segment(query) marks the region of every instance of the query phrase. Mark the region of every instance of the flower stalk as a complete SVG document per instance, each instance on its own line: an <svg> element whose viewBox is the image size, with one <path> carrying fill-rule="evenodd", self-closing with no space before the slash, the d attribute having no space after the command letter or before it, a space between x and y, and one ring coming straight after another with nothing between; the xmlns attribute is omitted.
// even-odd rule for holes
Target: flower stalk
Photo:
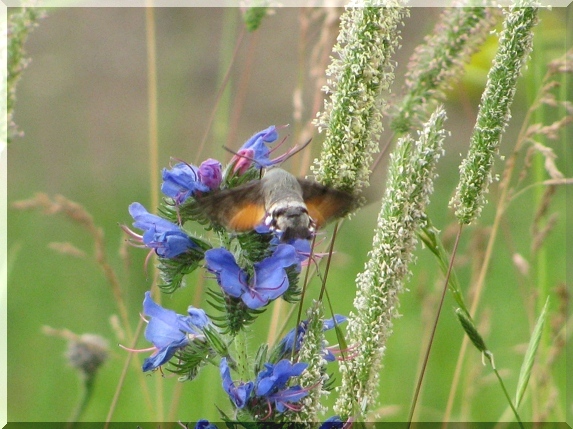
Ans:
<svg viewBox="0 0 573 429"><path fill-rule="evenodd" d="M427 120L431 108L435 107L436 103L444 100L445 93L463 72L465 64L469 62L472 55L480 47L495 24L498 15L497 8L489 7L467 7L471 1L465 1L455 7L446 8L442 13L432 32L425 38L424 42L416 48L410 60L405 78L405 94L400 103L391 124L391 128L401 134L408 132L414 126L419 126Z"/></svg>
<svg viewBox="0 0 573 429"><path fill-rule="evenodd" d="M333 51L337 56L327 69L327 84L323 89L329 96L324 105L324 111L317 117L316 124L320 131L325 131L325 139L319 161L315 160L312 170L317 181L341 190L357 194L361 188L367 186L373 154L379 150L377 141L382 131L382 101L379 95L389 88L394 76L393 72L394 66L390 59L397 47L400 39L399 25L408 12L398 1L368 1L361 7L348 6L342 16L338 41Z"/></svg>
<svg viewBox="0 0 573 429"><path fill-rule="evenodd" d="M511 116L510 109L516 89L517 80L532 48L533 28L537 22L538 7L531 7L531 2L519 2L507 12L499 42L499 47L488 75L486 87L483 93L477 119L470 141L469 153L460 166L460 180L454 197L450 203L455 208L455 214L461 224L469 224L478 218L486 201L485 195L492 180L492 172L495 154L497 154L502 135Z"/></svg>
<svg viewBox="0 0 573 429"><path fill-rule="evenodd" d="M445 111L440 106L424 126L416 142L408 135L400 139L390 159L388 178L371 250L364 271L357 276L357 294L354 301L355 312L349 316L348 341L357 347L355 359L341 362L342 382L335 408L336 412L342 416L351 417L361 422L375 400L378 383L378 376L387 338L392 334L393 320L398 314L399 301L397 296L403 289L403 282L409 274L408 264L412 261L416 238L416 230L425 217L425 208L432 193L435 165L442 152L442 144L446 134L442 127L445 118Z"/></svg>

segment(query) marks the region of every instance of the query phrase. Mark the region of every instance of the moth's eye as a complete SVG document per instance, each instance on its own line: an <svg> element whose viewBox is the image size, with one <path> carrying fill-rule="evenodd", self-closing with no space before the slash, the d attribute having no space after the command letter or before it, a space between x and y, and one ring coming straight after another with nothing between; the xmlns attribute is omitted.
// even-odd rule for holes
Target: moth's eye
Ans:
<svg viewBox="0 0 573 429"><path fill-rule="evenodd" d="M275 219L284 215L287 211L287 207L285 207L281 208L275 209L273 213L272 212L273 219Z"/></svg>

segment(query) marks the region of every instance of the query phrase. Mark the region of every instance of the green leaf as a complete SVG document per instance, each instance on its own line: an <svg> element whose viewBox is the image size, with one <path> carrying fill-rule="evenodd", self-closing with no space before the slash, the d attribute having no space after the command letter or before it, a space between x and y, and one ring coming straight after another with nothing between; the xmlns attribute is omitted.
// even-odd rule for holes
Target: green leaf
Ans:
<svg viewBox="0 0 573 429"><path fill-rule="evenodd" d="M248 9L244 12L243 18L247 29L250 32L257 30L261 23L263 19L267 14L267 7L263 6L259 6L257 7L252 7ZM262 2L263 4L266 2Z"/></svg>
<svg viewBox="0 0 573 429"><path fill-rule="evenodd" d="M548 297L535 326L521 367L517 385L515 403L517 408L518 407L522 399L529 380L536 353L538 348L543 329L543 327L547 317L547 310L549 302L549 297Z"/></svg>
<svg viewBox="0 0 573 429"><path fill-rule="evenodd" d="M447 274L450 261L450 256L446 251L439 237L439 231L432 224L429 218L427 218L425 223L417 233L418 236L426 246L437 258L440 268L444 275ZM448 287L459 307L468 315L469 313L463 297L458 279L454 270L452 269L448 283Z"/></svg>

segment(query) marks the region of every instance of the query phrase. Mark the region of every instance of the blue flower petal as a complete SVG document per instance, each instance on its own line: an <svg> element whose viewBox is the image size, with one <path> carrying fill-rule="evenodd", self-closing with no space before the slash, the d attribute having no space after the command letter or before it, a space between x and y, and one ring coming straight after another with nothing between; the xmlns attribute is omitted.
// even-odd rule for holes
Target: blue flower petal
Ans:
<svg viewBox="0 0 573 429"><path fill-rule="evenodd" d="M237 264L234 257L231 252L223 248L211 249L205 252L205 259L208 270L216 274L218 282L226 293L231 296L237 298L241 296L245 292L247 283L247 275Z"/></svg>
<svg viewBox="0 0 573 429"><path fill-rule="evenodd" d="M257 396L266 396L274 392L283 388L291 377L298 376L308 367L307 363L300 362L293 365L289 360L283 359L275 365L269 364L265 364L266 369L259 374L257 381L256 392Z"/></svg>
<svg viewBox="0 0 573 429"><path fill-rule="evenodd" d="M190 318L189 321L191 325L201 329L211 322L210 321L206 314L204 310L197 308L193 306L188 306L188 313Z"/></svg>
<svg viewBox="0 0 573 429"><path fill-rule="evenodd" d="M299 260L296 252L293 246L286 244L280 244L276 249L273 255L254 265L255 274L254 278L254 282L241 297L244 303L251 309L256 309L265 305L270 301L275 299L283 295L289 287L288 277L285 268L299 264Z"/></svg>
<svg viewBox="0 0 573 429"><path fill-rule="evenodd" d="M337 314L332 318L324 320L323 325L323 331L330 330L334 328L335 326L334 320L336 320L336 324L339 325L347 321L347 317L340 315Z"/></svg>
<svg viewBox="0 0 573 429"><path fill-rule="evenodd" d="M237 408L241 409L245 407L250 396L254 386L252 382L242 383L236 386L231 377L226 358L222 358L220 364L220 372L223 382L223 388Z"/></svg>
<svg viewBox="0 0 573 429"><path fill-rule="evenodd" d="M144 231L142 238L145 245L149 248L154 249L159 256L165 258L173 258L185 252L189 249L198 248L198 245L184 232L176 225L158 216L148 213L146 209L139 203L132 203L129 207L129 211L135 221L133 226Z"/></svg>
<svg viewBox="0 0 573 429"><path fill-rule="evenodd" d="M156 215L149 213L140 203L134 202L129 207L129 212L135 221L133 224L134 227L146 231L152 229L157 233L162 233L168 231L178 231L180 227Z"/></svg>
<svg viewBox="0 0 573 429"><path fill-rule="evenodd" d="M158 350L155 354L145 359L142 367L143 373L154 369L168 362L174 355L181 346L169 346Z"/></svg>
<svg viewBox="0 0 573 429"><path fill-rule="evenodd" d="M297 402L308 395L310 391L303 389L301 386L297 385L277 392L269 396L269 400L275 402L275 407L277 411L281 413L286 410L285 404L288 402Z"/></svg>
<svg viewBox="0 0 573 429"><path fill-rule="evenodd" d="M325 421L323 423L319 428L320 429L341 429L344 427L344 423L340 418L340 417L336 415L331 417Z"/></svg>
<svg viewBox="0 0 573 429"><path fill-rule="evenodd" d="M214 424L210 423L208 420L202 419L196 422L195 429L218 429L218 427Z"/></svg>
<svg viewBox="0 0 573 429"><path fill-rule="evenodd" d="M212 159L207 159L206 161L202 162L198 170L199 178L202 184L206 186L208 190L212 190L218 188L222 180L222 167L220 162L216 160Z"/></svg>
<svg viewBox="0 0 573 429"><path fill-rule="evenodd" d="M162 170L162 174L163 182L161 188L162 193L172 198L179 204L186 200L189 196L194 195L197 191L206 192L210 190L209 186L201 182L198 168L194 166L183 163L177 163L171 170L165 169Z"/></svg>
<svg viewBox="0 0 573 429"><path fill-rule="evenodd" d="M151 297L150 292L146 292L143 305L144 314L151 317L145 331L145 337L149 342L153 343L155 347L160 348L166 347L170 345L175 345L179 347L183 346L187 344L187 336L183 331L192 332L188 320L182 317L172 310L165 309L153 301Z"/></svg>

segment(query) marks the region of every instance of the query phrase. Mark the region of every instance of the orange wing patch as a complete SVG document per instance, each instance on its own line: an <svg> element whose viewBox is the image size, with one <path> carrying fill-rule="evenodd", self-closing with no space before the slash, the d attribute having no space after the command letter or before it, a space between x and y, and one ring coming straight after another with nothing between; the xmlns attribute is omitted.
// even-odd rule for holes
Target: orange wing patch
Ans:
<svg viewBox="0 0 573 429"><path fill-rule="evenodd" d="M305 203L310 216L319 228L325 225L330 219L338 217L347 213L349 207L350 199L345 195L333 193L325 193L325 194L306 200Z"/></svg>
<svg viewBox="0 0 573 429"><path fill-rule="evenodd" d="M265 215L265 209L263 205L247 203L234 210L230 218L227 222L229 229L237 231L245 231L254 229L254 227L261 223Z"/></svg>
<svg viewBox="0 0 573 429"><path fill-rule="evenodd" d="M297 179L303 192L303 198L310 216L316 224L317 228L322 227L332 219L344 216L354 209L356 203L356 199L351 194L331 188L318 183L304 179Z"/></svg>

